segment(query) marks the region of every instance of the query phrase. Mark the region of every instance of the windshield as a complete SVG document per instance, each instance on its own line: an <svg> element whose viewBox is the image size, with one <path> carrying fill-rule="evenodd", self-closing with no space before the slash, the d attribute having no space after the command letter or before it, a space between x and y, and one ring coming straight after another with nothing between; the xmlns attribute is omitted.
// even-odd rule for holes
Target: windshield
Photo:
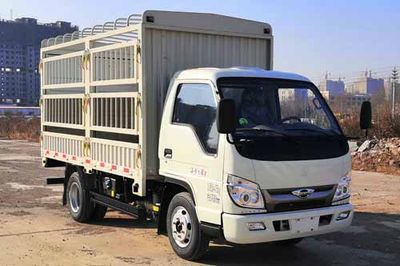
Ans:
<svg viewBox="0 0 400 266"><path fill-rule="evenodd" d="M235 78L220 78L217 82L221 97L235 100L237 126L236 131L232 135L236 147L240 154L250 158L262 160L296 160L323 159L341 156L348 152L348 144L335 118L316 87L312 83L308 82L278 79L233 77Z"/></svg>
<svg viewBox="0 0 400 266"><path fill-rule="evenodd" d="M219 80L219 88L224 98L230 98L234 100L236 104L237 114L237 132L252 132L252 130L271 132L271 131L284 132L291 135L318 134L341 134L341 130L331 112L314 85L307 82L303 82L284 80L253 78L224 78Z"/></svg>

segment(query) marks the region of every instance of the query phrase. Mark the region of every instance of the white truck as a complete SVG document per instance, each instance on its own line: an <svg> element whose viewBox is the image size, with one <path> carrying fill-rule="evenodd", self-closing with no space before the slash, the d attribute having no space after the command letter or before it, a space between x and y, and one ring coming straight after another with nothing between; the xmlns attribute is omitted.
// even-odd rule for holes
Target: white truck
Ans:
<svg viewBox="0 0 400 266"><path fill-rule="evenodd" d="M304 237L336 231L350 225L354 210L349 202L351 161L347 140L327 104L316 87L305 77L295 74L272 71L273 38L271 26L265 23L212 14L154 11L147 11L140 15L135 15L43 41L41 51L41 154L44 167L65 167L63 204L67 205L74 221L83 222L104 218L107 208L115 209L145 220L154 219L158 224L158 233L167 233L173 250L181 257L190 260L198 259L206 252L210 240L219 239L231 243L245 244L276 241L287 244L295 244ZM364 129L370 125L370 109L366 105L363 114Z"/></svg>

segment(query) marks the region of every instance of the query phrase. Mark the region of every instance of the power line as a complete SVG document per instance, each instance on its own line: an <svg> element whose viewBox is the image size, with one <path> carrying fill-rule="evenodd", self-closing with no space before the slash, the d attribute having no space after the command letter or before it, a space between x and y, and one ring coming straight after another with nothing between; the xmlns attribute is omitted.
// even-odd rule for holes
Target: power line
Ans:
<svg viewBox="0 0 400 266"><path fill-rule="evenodd" d="M394 67L395 68L399 66L383 66L385 67L380 67L368 69L367 70L359 71L344 72L332 74L331 72L326 72L329 73L329 79L340 79L345 81L346 82L356 81L365 76L365 75L370 76L373 78L378 78L389 79L391 76L391 71ZM326 73L325 75L315 76L311 77L311 79L316 80L320 79L320 81L326 78Z"/></svg>

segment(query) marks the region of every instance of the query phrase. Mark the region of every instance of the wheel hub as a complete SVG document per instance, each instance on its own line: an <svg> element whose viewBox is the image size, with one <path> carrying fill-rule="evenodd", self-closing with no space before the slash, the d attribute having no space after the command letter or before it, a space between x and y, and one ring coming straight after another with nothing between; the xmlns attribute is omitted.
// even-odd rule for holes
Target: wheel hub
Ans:
<svg viewBox="0 0 400 266"><path fill-rule="evenodd" d="M192 223L191 218L188 212L184 207L180 206L177 206L173 212L172 219L172 234L175 242L178 246L183 248L189 245L190 242L192 237Z"/></svg>
<svg viewBox="0 0 400 266"><path fill-rule="evenodd" d="M69 199L71 210L75 213L79 212L81 201L80 202L79 189L79 185L75 182L73 182L70 187L69 192Z"/></svg>

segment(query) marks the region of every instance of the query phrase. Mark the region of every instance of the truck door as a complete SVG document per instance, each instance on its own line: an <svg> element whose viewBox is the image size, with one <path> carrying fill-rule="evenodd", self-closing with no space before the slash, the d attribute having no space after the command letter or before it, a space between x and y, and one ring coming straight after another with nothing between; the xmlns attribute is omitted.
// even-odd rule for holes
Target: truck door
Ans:
<svg viewBox="0 0 400 266"><path fill-rule="evenodd" d="M159 152L160 162L160 172L167 176L178 179L189 184L192 190L196 206L197 215L200 221L204 221L216 224L220 224L220 220L222 207L221 196L223 165L222 161L223 155L222 149L223 145L219 145L219 137L216 125L216 119L217 105L215 88L211 83L188 81L177 84L176 89L172 91L167 102L165 110L169 110L169 115L164 113L162 129L160 133L160 148Z"/></svg>

